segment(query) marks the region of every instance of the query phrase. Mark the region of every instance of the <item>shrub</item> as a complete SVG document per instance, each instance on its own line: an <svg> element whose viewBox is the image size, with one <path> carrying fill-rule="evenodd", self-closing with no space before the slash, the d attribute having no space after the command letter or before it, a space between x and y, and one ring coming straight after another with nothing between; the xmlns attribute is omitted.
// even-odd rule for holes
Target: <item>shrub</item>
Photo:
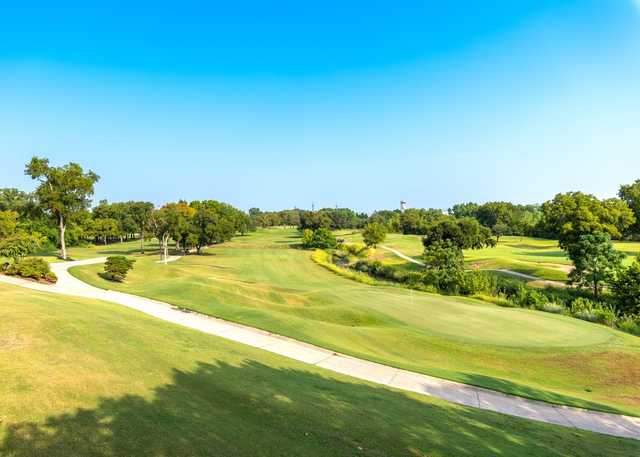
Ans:
<svg viewBox="0 0 640 457"><path fill-rule="evenodd" d="M617 328L621 330L635 335L640 336L640 315L628 315L620 318L617 322Z"/></svg>
<svg viewBox="0 0 640 457"><path fill-rule="evenodd" d="M19 232L9 237L0 240L0 257L4 257L16 260L18 260L38 250L42 244L42 238L38 233L30 234Z"/></svg>
<svg viewBox="0 0 640 457"><path fill-rule="evenodd" d="M123 256L111 256L107 258L104 267L104 271L103 278L114 281L122 282L125 278L127 274L133 267L135 260L127 258Z"/></svg>
<svg viewBox="0 0 640 457"><path fill-rule="evenodd" d="M589 312L593 311L593 310L596 305L593 301L583 297L578 297L572 301L571 306L571 313Z"/></svg>
<svg viewBox="0 0 640 457"><path fill-rule="evenodd" d="M331 262L330 254L323 250L317 248L311 256L312 260L318 264L338 274L353 280L370 285L375 285L375 280L366 274L355 272L349 269L342 268Z"/></svg>
<svg viewBox="0 0 640 457"><path fill-rule="evenodd" d="M365 244L361 243L344 243L339 246L340 250L345 252L350 255L362 258L368 257L368 250Z"/></svg>
<svg viewBox="0 0 640 457"><path fill-rule="evenodd" d="M566 307L562 304L554 302L546 302L541 305L536 309L538 309L542 311L551 313L560 314L564 313L566 311Z"/></svg>
<svg viewBox="0 0 640 457"><path fill-rule="evenodd" d="M606 325L612 328L615 324L617 319L617 315L615 311L612 307L604 305L598 305L594 310L595 322Z"/></svg>
<svg viewBox="0 0 640 457"><path fill-rule="evenodd" d="M57 278L53 272L51 272L49 264L41 258L25 258L15 263L11 264L6 270L6 274L19 276L26 278L31 278L37 280L44 280L55 283Z"/></svg>

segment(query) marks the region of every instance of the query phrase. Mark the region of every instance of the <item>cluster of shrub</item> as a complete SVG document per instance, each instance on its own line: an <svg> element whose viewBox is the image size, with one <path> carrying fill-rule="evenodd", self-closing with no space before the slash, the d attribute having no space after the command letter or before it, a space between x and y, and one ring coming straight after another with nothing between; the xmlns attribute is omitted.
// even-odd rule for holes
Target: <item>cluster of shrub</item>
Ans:
<svg viewBox="0 0 640 457"><path fill-rule="evenodd" d="M29 257L27 258L23 258L11 263L7 262L3 263L1 267L3 273L7 275L33 279L37 281L44 281L52 283L57 282L57 277L50 269L49 263L40 258Z"/></svg>
<svg viewBox="0 0 640 457"><path fill-rule="evenodd" d="M626 313L612 295L598 301L592 300L587 292L574 289L562 289L550 287L543 289L530 287L517 280L481 271L450 271L433 269L415 270L404 270L375 260L359 259L352 266L356 271L368 274L378 279L400 283L411 288L428 292L454 295L475 296L505 307L519 307L572 316L577 318L617 328L640 336L640 315ZM334 254L334 258L343 259L342 254Z"/></svg>

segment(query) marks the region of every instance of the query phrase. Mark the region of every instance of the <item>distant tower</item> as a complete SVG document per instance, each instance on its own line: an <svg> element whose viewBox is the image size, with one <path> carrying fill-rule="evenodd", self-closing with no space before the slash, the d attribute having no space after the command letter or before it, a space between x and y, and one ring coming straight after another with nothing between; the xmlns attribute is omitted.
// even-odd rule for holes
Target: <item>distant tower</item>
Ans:
<svg viewBox="0 0 640 457"><path fill-rule="evenodd" d="M403 213L406 208L406 201L400 201L400 208L402 212L403 210Z"/></svg>

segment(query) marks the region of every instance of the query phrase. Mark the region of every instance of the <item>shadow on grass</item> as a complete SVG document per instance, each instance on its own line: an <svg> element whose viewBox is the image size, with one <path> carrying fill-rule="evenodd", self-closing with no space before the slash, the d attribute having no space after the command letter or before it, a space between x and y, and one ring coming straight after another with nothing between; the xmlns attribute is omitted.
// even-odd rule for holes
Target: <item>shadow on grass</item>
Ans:
<svg viewBox="0 0 640 457"><path fill-rule="evenodd" d="M529 256L534 257L551 257L562 258L567 259L567 256L565 252L561 250L555 250L557 251L535 252L530 252L519 254L521 255L529 257Z"/></svg>
<svg viewBox="0 0 640 457"><path fill-rule="evenodd" d="M461 377L456 379L463 383L523 397L555 404L564 405L569 405L581 408L617 414L632 414L628 411L623 411L610 406L570 396L531 387L500 378L475 374L463 373Z"/></svg>
<svg viewBox="0 0 640 457"><path fill-rule="evenodd" d="M13 457L42 456L54 457L61 456L107 457L116 456L350 456L354 455L379 456L428 455L466 456L523 455L534 456L605 455L610 456L639 455L640 442L537 423L439 402L424 402L387 389L335 380L302 370L273 368L254 361L248 361L240 366L200 363L193 373L175 370L172 383L156 388L151 399L133 395L101 399L96 407L53 416L40 423L29 422L6 424L5 438L0 444L0 455Z"/></svg>

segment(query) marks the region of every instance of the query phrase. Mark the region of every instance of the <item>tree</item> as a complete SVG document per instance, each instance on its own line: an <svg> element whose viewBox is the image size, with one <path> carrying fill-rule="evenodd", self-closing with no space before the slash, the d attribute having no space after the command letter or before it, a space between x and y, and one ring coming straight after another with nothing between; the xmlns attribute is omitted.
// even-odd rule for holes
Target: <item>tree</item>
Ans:
<svg viewBox="0 0 640 457"><path fill-rule="evenodd" d="M568 249L568 255L574 264L574 268L569 275L569 283L575 285L579 288L590 288L596 299L600 296L605 284L612 282L622 265L624 254L615 250L609 234L601 232L595 232L591 234L581 235L578 241L570 245Z"/></svg>
<svg viewBox="0 0 640 457"><path fill-rule="evenodd" d="M452 244L460 249L479 249L485 247L495 246L496 242L493 238L491 231L487 228L480 225L476 219L469 218L456 219L448 216L447 218L428 225L424 230L423 245L427 247L437 241L441 241L450 240Z"/></svg>
<svg viewBox="0 0 640 457"><path fill-rule="evenodd" d="M452 240L438 240L426 247L423 257L426 269L437 270L442 270L451 272L464 271L464 259L462 251L455 244Z"/></svg>
<svg viewBox="0 0 640 457"><path fill-rule="evenodd" d="M122 282L128 273L133 267L135 260L122 256L108 256L104 266L104 272L103 277L113 281Z"/></svg>
<svg viewBox="0 0 640 457"><path fill-rule="evenodd" d="M197 254L200 254L202 247L218 242L223 237L222 230L220 223L220 218L212 208L205 205L198 207L192 221L193 235L189 242L197 248Z"/></svg>
<svg viewBox="0 0 640 457"><path fill-rule="evenodd" d="M510 227L506 224L502 222L497 222L492 228L492 232L496 237L496 242L500 242L499 241L502 236L508 235L511 232Z"/></svg>
<svg viewBox="0 0 640 457"><path fill-rule="evenodd" d="M20 214L30 203L30 195L24 192L14 188L2 188L0 191L0 211L14 211Z"/></svg>
<svg viewBox="0 0 640 457"><path fill-rule="evenodd" d="M512 222L514 211L515 213L515 207L512 203L499 201L497 202L487 202L479 207L476 212L476 216L479 222L486 227L493 228L496 224L501 223L510 226Z"/></svg>
<svg viewBox="0 0 640 457"><path fill-rule="evenodd" d="M167 206L169 205L164 205L162 208L152 211L149 222L151 231L158 240L160 245L160 260L165 262L168 258L168 242L171 236L171 218L170 214L171 210Z"/></svg>
<svg viewBox="0 0 640 457"><path fill-rule="evenodd" d="M16 230L18 223L18 214L14 211L0 211L0 238L5 238L13 234Z"/></svg>
<svg viewBox="0 0 640 457"><path fill-rule="evenodd" d="M399 228L403 234L424 234L426 229L429 225L446 217L440 209L426 209L410 208L401 213L399 217Z"/></svg>
<svg viewBox="0 0 640 457"><path fill-rule="evenodd" d="M307 229L303 230L303 247L308 248L330 249L337 247L337 241L333 233L326 228L321 227L315 230Z"/></svg>
<svg viewBox="0 0 640 457"><path fill-rule="evenodd" d="M140 235L140 250L141 254L144 254L145 233L148 229L154 207L152 203L139 201L133 202L134 201L130 202L129 201L130 215L133 221L136 225Z"/></svg>
<svg viewBox="0 0 640 457"><path fill-rule="evenodd" d="M305 211L300 214L300 222L299 229L303 230L308 228L314 230L314 231L320 228L324 228L328 229L331 228L333 222L331 218L325 212L319 211Z"/></svg>
<svg viewBox="0 0 640 457"><path fill-rule="evenodd" d="M5 238L0 239L0 257L11 258L14 262L38 250L42 244L42 236L36 233L30 234L23 232L17 232Z"/></svg>
<svg viewBox="0 0 640 457"><path fill-rule="evenodd" d="M402 213L401 211L396 209L397 210L380 210L376 211L369 217L368 222L376 222L381 224L385 226L387 232L396 232L400 231L400 216Z"/></svg>
<svg viewBox="0 0 640 457"><path fill-rule="evenodd" d="M546 236L558 238L561 249L568 250L572 244L577 242L582 235L598 232L608 233L611 237L620 238L628 227L635 222L635 218L630 208L622 200L612 199L601 201L594 196L580 192L571 192L563 194L557 194L552 201L545 202L542 206L543 218L541 222L543 230Z"/></svg>
<svg viewBox="0 0 640 457"><path fill-rule="evenodd" d="M621 270L616 278L611 285L612 291L621 312L625 314L640 314L640 256L638 256L630 266Z"/></svg>
<svg viewBox="0 0 640 457"><path fill-rule="evenodd" d="M477 203L470 202L466 203L461 203L453 205L448 211L449 214L457 218L470 217L476 217L479 207Z"/></svg>
<svg viewBox="0 0 640 457"><path fill-rule="evenodd" d="M75 163L70 163L61 167L53 167L49 165L49 159L33 157L25 168L25 174L40 182L35 192L40 203L55 219L57 223L60 237L61 258L67 260L65 236L66 224L68 218L79 212L88 208L90 204L90 197L94 192L94 184L99 180L99 176L91 171L85 173L81 166Z"/></svg>
<svg viewBox="0 0 640 457"><path fill-rule="evenodd" d="M375 247L384 241L386 237L386 230L384 226L379 223L373 222L366 225L364 229L362 234L364 242L367 247Z"/></svg>
<svg viewBox="0 0 640 457"><path fill-rule="evenodd" d="M635 222L629 229L632 235L640 235L640 179L629 185L622 185L619 190L618 195L629 206L633 212L635 217Z"/></svg>
<svg viewBox="0 0 640 457"><path fill-rule="evenodd" d="M114 219L110 218L101 218L99 219L94 219L92 223L91 231L97 240L102 239L103 243L106 245L109 239L119 236L119 228L118 221Z"/></svg>
<svg viewBox="0 0 640 457"><path fill-rule="evenodd" d="M425 281L435 286L440 290L458 294L460 285L464 276L464 259L462 250L450 240L438 240L426 247L424 252L425 274Z"/></svg>

